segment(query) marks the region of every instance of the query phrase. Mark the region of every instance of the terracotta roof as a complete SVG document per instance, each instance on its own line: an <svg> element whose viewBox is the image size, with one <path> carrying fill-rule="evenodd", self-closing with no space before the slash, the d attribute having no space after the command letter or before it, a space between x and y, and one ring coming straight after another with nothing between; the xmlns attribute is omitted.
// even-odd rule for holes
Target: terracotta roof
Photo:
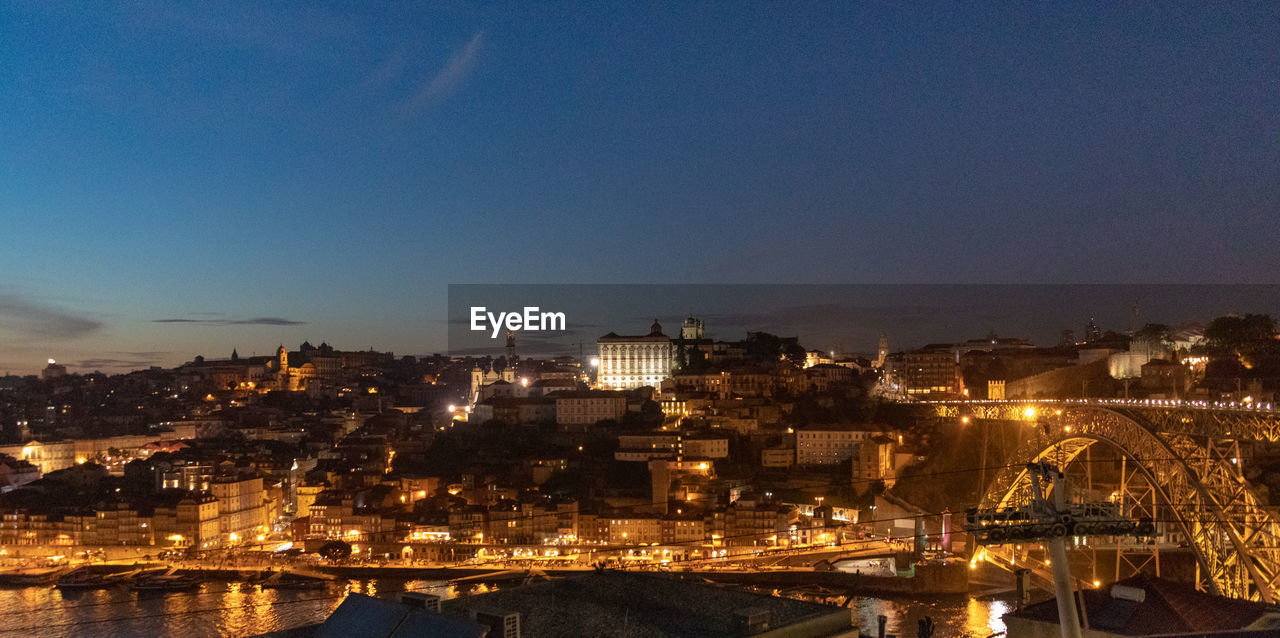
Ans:
<svg viewBox="0 0 1280 638"><path fill-rule="evenodd" d="M1223 597L1197 591L1192 585L1155 578L1140 574L1114 584L1145 590L1146 594L1142 603L1112 597L1110 589L1082 591L1090 627L1118 635L1145 636L1149 635L1232 630L1246 627L1259 619L1264 613L1280 611L1272 605ZM1058 624L1057 601L1050 599L1011 613L1007 617Z"/></svg>

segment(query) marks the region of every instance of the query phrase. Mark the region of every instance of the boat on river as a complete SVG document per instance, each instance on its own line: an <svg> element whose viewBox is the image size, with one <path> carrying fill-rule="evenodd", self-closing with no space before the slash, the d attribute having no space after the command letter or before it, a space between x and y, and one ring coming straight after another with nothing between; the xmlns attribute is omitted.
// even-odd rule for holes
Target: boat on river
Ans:
<svg viewBox="0 0 1280 638"><path fill-rule="evenodd" d="M46 568L29 568L0 572L0 585L24 587L29 586L48 585L53 583L63 572L63 568L53 567Z"/></svg>
<svg viewBox="0 0 1280 638"><path fill-rule="evenodd" d="M82 568L65 573L58 577L55 584L60 589L93 589L104 588L120 582L119 580L110 580L105 574L97 574Z"/></svg>
<svg viewBox="0 0 1280 638"><path fill-rule="evenodd" d="M301 569L286 569L271 574L259 584L262 589L296 589L300 590L323 589L337 581L336 577L324 573Z"/></svg>
<svg viewBox="0 0 1280 638"><path fill-rule="evenodd" d="M101 589L123 584L128 582L133 578L146 572L142 569L135 569L122 572L102 574L91 571L87 568L78 568L59 576L55 584L60 589Z"/></svg>
<svg viewBox="0 0 1280 638"><path fill-rule="evenodd" d="M185 591L197 588L201 584L202 580L194 576L178 575L175 568L171 568L163 573L154 575L144 575L133 579L130 586L135 591Z"/></svg>

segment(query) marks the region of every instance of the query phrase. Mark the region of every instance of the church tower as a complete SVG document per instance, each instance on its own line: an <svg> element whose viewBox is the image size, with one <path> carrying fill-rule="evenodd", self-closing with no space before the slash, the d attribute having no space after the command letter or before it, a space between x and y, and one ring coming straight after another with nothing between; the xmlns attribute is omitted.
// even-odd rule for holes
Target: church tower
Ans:
<svg viewBox="0 0 1280 638"><path fill-rule="evenodd" d="M277 389L282 390L291 390L289 379L290 377L288 369L288 355L287 351L281 343L276 352L277 366L276 376Z"/></svg>
<svg viewBox="0 0 1280 638"><path fill-rule="evenodd" d="M518 357L515 350L515 332L512 330L506 330L506 357L508 366L512 367L518 362Z"/></svg>
<svg viewBox="0 0 1280 638"><path fill-rule="evenodd" d="M701 319L691 316L685 318L681 328L681 333L680 338L683 340L702 340L704 332L704 325Z"/></svg>
<svg viewBox="0 0 1280 638"><path fill-rule="evenodd" d="M480 388L484 386L485 374L478 363L472 367L470 375L471 377L470 392L468 396L468 404L474 404L477 400Z"/></svg>

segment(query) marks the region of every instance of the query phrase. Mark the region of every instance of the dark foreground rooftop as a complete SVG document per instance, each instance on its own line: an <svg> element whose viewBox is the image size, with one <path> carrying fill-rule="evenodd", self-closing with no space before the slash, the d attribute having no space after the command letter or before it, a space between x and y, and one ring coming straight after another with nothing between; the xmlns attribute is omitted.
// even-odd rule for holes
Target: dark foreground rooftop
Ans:
<svg viewBox="0 0 1280 638"><path fill-rule="evenodd" d="M1100 634L1115 636L1146 636L1167 635L1190 636L1224 636L1244 630L1251 632L1265 631L1268 636L1280 635L1280 608L1270 604L1233 599L1198 591L1190 584L1175 582L1140 574L1116 583L1107 589L1082 591L1089 628ZM1055 600L1051 599L1003 616L1011 636L1021 632L1032 633L1036 625L1058 626L1059 619Z"/></svg>
<svg viewBox="0 0 1280 638"><path fill-rule="evenodd" d="M505 618L510 629L512 616L518 614L519 637L597 636L638 638L764 636L808 637L857 636L849 609L729 589L673 576L619 572L606 572L537 583L444 601L440 614L388 601L352 595L322 624L274 634L270 636L304 637L403 636L503 636L497 628L484 633L497 619Z"/></svg>

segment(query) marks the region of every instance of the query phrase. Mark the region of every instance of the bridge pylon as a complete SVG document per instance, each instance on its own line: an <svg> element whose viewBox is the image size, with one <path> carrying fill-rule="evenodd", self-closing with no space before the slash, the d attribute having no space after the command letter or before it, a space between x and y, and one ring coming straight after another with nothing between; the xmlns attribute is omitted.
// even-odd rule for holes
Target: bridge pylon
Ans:
<svg viewBox="0 0 1280 638"><path fill-rule="evenodd" d="M1031 483L1030 498L1027 502L1011 506L988 508L970 508L966 513L965 530L973 535L978 545L1001 545L1011 541L1041 542L1049 552L1060 626L1063 638L1082 638L1082 631L1066 548L1067 536L1084 537L1092 535L1121 535L1148 536L1154 533L1154 523L1149 519L1134 520L1128 517L1123 504L1110 501L1091 501L1074 497L1069 490L1065 475L1056 465L1040 461L1025 465Z"/></svg>

